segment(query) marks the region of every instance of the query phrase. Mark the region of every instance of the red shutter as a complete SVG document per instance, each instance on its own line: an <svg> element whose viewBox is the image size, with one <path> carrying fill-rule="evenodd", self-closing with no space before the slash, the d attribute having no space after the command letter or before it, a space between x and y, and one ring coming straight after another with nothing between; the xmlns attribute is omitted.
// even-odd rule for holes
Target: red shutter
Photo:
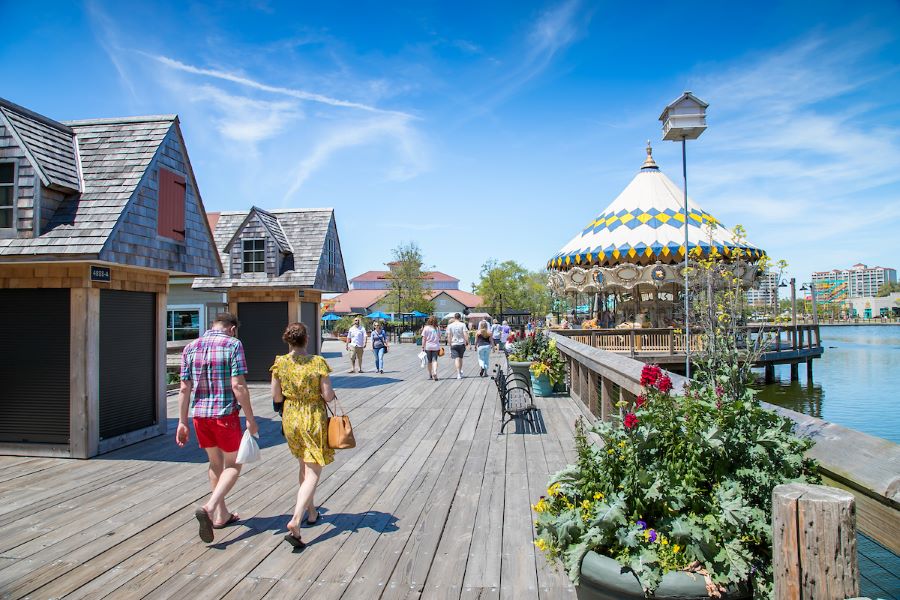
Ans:
<svg viewBox="0 0 900 600"><path fill-rule="evenodd" d="M181 241L185 240L185 181L184 177L160 167L159 172L158 232L159 235Z"/></svg>

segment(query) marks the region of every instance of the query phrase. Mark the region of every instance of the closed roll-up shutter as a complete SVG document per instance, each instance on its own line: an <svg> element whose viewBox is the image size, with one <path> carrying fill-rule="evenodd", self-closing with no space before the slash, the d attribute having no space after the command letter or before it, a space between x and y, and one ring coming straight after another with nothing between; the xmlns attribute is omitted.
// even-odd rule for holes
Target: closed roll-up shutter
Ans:
<svg viewBox="0 0 900 600"><path fill-rule="evenodd" d="M100 438L104 439L152 426L157 423L156 398L156 299L153 293L134 292L113 290L100 290L100 355L99 426Z"/></svg>
<svg viewBox="0 0 900 600"><path fill-rule="evenodd" d="M69 365L70 355L70 289L5 289L0 291L0 347L4 348L0 365L0 442L14 442L68 444L70 421Z"/></svg>
<svg viewBox="0 0 900 600"><path fill-rule="evenodd" d="M248 367L248 373L246 377L247 381L269 381L271 377L269 370L276 356L287 352L287 347L281 338L288 323L288 306L286 302L249 302L247 303L238 303L239 337L242 342Z"/></svg>

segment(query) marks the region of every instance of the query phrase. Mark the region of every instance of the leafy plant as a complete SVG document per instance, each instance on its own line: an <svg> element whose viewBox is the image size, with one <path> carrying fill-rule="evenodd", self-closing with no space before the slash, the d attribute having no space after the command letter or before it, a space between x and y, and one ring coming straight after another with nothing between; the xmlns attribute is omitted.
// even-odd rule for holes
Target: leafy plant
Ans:
<svg viewBox="0 0 900 600"><path fill-rule="evenodd" d="M698 294L696 307L704 325L703 345L690 386L675 395L670 377L656 365L644 366L641 381L643 392L633 403L618 402L622 414L591 428L599 441L593 444L582 421L576 425L577 462L551 477L547 494L532 507L537 514L537 546L563 564L572 581L578 581L582 559L590 549L613 558L632 571L649 597L668 571L688 570L705 574L712 596L729 586L751 581L756 598L772 597L771 493L776 484L792 482L819 482L815 462L803 456L813 442L793 435L793 422L761 407L750 386L752 361L765 346L764 338L753 344L738 343L739 281L716 261L698 265L698 283L707 284L705 298Z"/></svg>
<svg viewBox="0 0 900 600"><path fill-rule="evenodd" d="M565 375L565 362L562 355L556 347L556 342L543 333L532 333L517 341L512 345L509 358L513 361L530 362L530 371L536 379L546 374L552 386L564 380Z"/></svg>

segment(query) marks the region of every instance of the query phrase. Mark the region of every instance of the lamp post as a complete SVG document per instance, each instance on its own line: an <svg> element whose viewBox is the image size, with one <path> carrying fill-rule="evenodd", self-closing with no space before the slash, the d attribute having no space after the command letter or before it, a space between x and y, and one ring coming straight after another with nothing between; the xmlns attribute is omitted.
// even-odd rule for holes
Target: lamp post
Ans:
<svg viewBox="0 0 900 600"><path fill-rule="evenodd" d="M663 140L670 141L682 141L684 208L684 231L685 235L684 250L684 310L685 332L685 367L686 377L690 380L690 334L688 261L689 251L689 216L686 161L686 143L687 139L696 140L706 128L706 117L705 112L708 104L697 98L689 91L685 91L678 99L666 106L659 118L663 125Z"/></svg>

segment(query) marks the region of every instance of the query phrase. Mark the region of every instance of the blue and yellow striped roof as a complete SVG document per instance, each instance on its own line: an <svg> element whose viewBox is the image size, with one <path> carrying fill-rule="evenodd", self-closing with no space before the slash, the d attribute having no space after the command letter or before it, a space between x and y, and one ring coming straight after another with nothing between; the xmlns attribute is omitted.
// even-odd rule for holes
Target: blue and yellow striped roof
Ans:
<svg viewBox="0 0 900 600"><path fill-rule="evenodd" d="M658 261L671 264L684 260L684 207L683 193L656 165L648 145L648 156L641 170L617 198L554 256L548 261L547 268L565 270L573 266L603 265L610 266L625 262L644 264ZM765 254L762 250L750 244L733 242L731 234L717 219L688 199L688 222L689 244L687 249L691 256L704 257L714 251L725 258L740 256L747 260L757 260Z"/></svg>

